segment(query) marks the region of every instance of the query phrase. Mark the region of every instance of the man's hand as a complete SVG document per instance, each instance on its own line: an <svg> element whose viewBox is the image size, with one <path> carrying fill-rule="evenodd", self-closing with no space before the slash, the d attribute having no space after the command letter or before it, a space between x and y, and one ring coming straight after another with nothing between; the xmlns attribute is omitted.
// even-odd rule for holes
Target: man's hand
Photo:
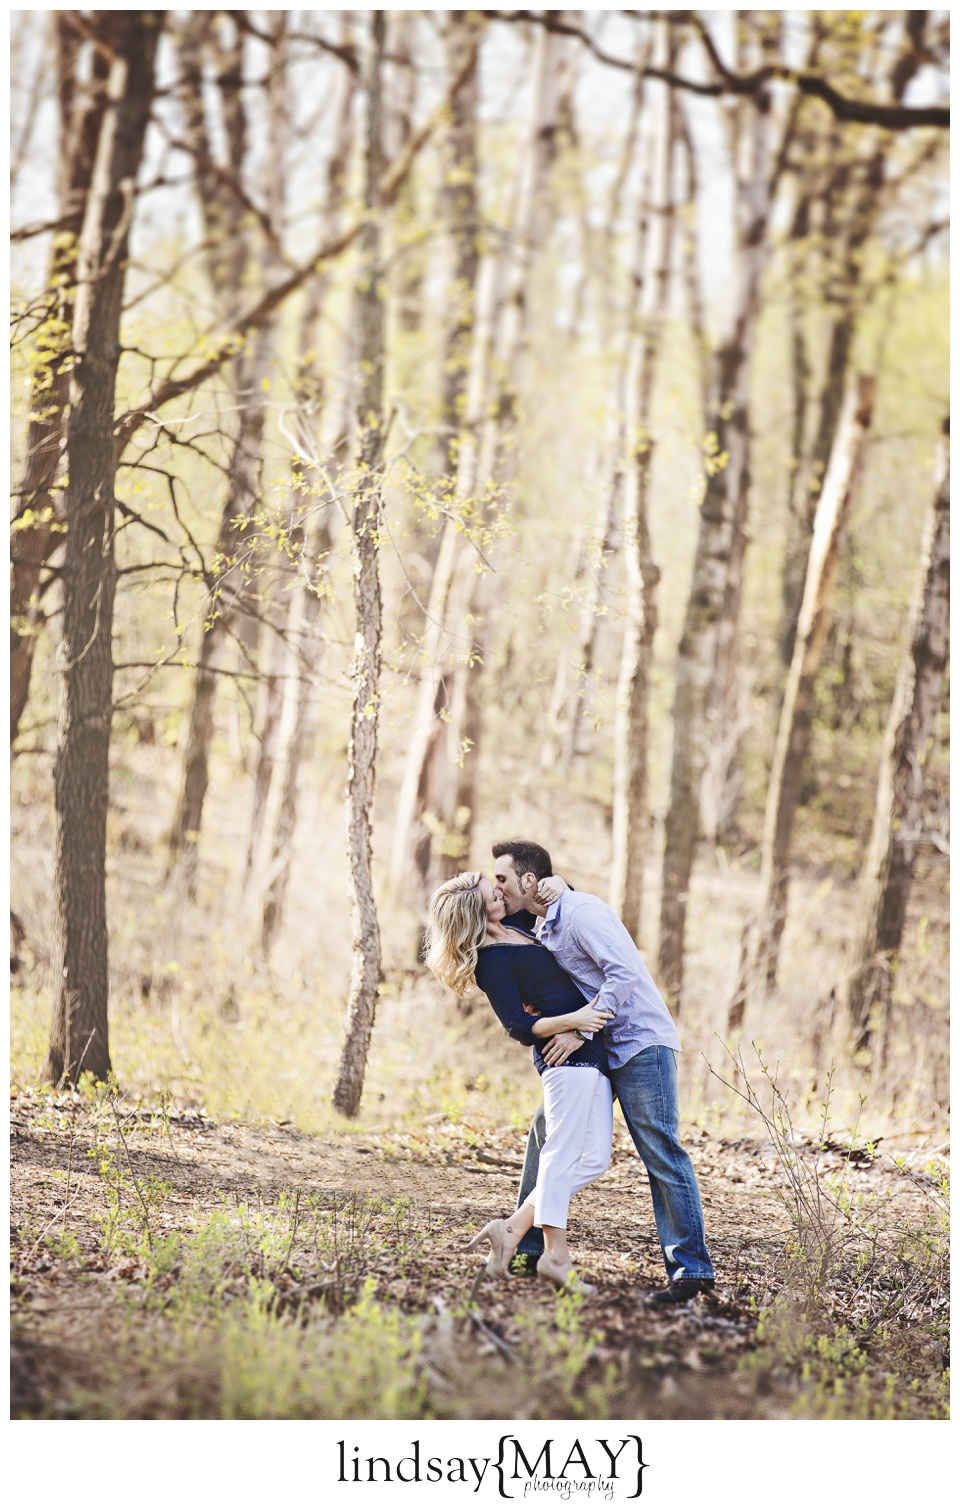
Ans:
<svg viewBox="0 0 960 1510"><path fill-rule="evenodd" d="M613 1020L614 1012L604 1009L599 1011L595 1005L596 997L593 1003L589 1003L575 1012L567 1015L569 1021L573 1027L583 1032L593 1032L600 1031Z"/></svg>
<svg viewBox="0 0 960 1510"><path fill-rule="evenodd" d="M540 881L535 896L537 902L549 906L558 899L567 888L565 881L559 876L550 876Z"/></svg>
<svg viewBox="0 0 960 1510"><path fill-rule="evenodd" d="M541 1016L542 1014L539 1009L537 1009L527 1004L523 1003L523 1011L529 1015L537 1017Z"/></svg>
<svg viewBox="0 0 960 1510"><path fill-rule="evenodd" d="M583 1041L574 1031L564 1031L553 1036L548 1042L543 1051L544 1059L549 1066L554 1067L562 1064L578 1049L582 1047Z"/></svg>

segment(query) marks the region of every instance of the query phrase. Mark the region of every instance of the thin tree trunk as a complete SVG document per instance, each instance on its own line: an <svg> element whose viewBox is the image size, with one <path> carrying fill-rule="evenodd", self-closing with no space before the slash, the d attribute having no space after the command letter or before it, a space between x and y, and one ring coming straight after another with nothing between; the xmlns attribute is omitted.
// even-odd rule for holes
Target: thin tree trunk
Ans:
<svg viewBox="0 0 960 1510"><path fill-rule="evenodd" d="M268 326L259 332L250 373L249 400L242 409L230 470L230 487L222 512L206 613L183 750L181 782L175 815L169 836L168 877L175 875L188 898L195 894L202 814L209 782L209 755L214 729L214 705L219 675L226 663L227 649L236 642L239 617L249 610L249 585L253 566L244 541L242 522L250 516L259 494L257 470L266 412L258 380L268 369L273 349L272 329Z"/></svg>
<svg viewBox="0 0 960 1510"><path fill-rule="evenodd" d="M744 391L743 413L732 431L730 491L729 496L731 534L725 581L716 628L715 668L707 699L706 716L708 732L706 759L699 781L698 803L703 834L708 844L715 844L731 825L739 788L739 744L741 729L741 697L739 659L739 633L751 482L750 478L749 383ZM748 258L754 238L765 233L758 228L769 217L788 138L793 134L795 116L788 122L777 162L772 158L770 110L749 110L747 125L743 120L743 106L733 105L732 120L736 231L739 257ZM759 305L755 307L753 324L759 316Z"/></svg>
<svg viewBox="0 0 960 1510"><path fill-rule="evenodd" d="M700 780L700 808L704 834L711 843L732 837L741 787L740 742L744 726L739 647L750 495L750 440L747 414L736 450L736 484L732 494L732 539L717 632L715 673L709 694L706 714L710 735L707 763ZM749 131L743 129L740 104L733 107L737 191L736 198L737 235L742 257L748 257L759 226L770 218L778 186L793 151L801 115L800 101L794 101L774 155L770 110L755 109ZM777 13L746 13L756 30L754 45L756 62L776 61L782 54L782 17ZM807 63L812 66L820 45L819 28L813 27ZM741 151L749 159L742 172L738 158ZM744 59L746 64L746 27L742 27Z"/></svg>
<svg viewBox="0 0 960 1510"><path fill-rule="evenodd" d="M654 144L655 166L650 178L657 232L642 249L633 274L638 296L633 321L625 431L628 452L624 491L623 542L628 592L627 613L621 657L616 714L613 819L613 856L610 901L634 939L639 943L643 900L644 863L649 850L647 790L648 780L648 704L653 645L657 623L657 586L660 574L652 558L647 507L654 443L651 425L652 396L668 308L675 225L673 168L678 106L671 92L664 89L662 122ZM665 67L672 71L677 53L670 33Z"/></svg>
<svg viewBox="0 0 960 1510"><path fill-rule="evenodd" d="M280 727L284 705L284 692L281 681L287 661L285 638L291 611L291 595L285 588L283 567L278 571L262 548L257 574L266 585L260 595L261 618L241 614L238 624L242 656L249 661L256 657L258 633L266 639L266 652L260 659L268 667L260 683L259 716L253 727L257 740L257 757L253 785L251 820L244 879L247 883L258 848L272 782L284 739ZM267 282L279 271L274 247L285 227L285 188L289 135L287 91L287 12L278 12L272 17L271 58L266 92L267 118L266 124L267 156L261 194L274 238L263 252L263 272ZM269 322L258 335L250 401L261 406L261 424L256 446L262 447L264 410L261 392L270 385L276 342L275 322ZM296 499L287 507L285 529L294 549L303 545L303 532L297 521Z"/></svg>
<svg viewBox="0 0 960 1510"><path fill-rule="evenodd" d="M55 12L53 18L57 33L57 54L52 62L46 49L44 36L49 24L46 14L23 11L11 15L10 44L8 59L8 79L19 84L32 71L25 107L19 115L19 127L11 130L9 162L10 202L13 200L22 171L29 156L41 105L49 98L52 73L55 77L58 92L67 84L68 89L73 81L66 82L59 69L64 60L60 44L64 30L64 18ZM11 127L16 128L14 117L17 112L11 88ZM37 46L38 34L40 42L39 55ZM22 85L18 92L23 97Z"/></svg>
<svg viewBox="0 0 960 1510"><path fill-rule="evenodd" d="M782 707L768 791L761 859L761 902L758 968L765 971L768 989L775 985L780 942L786 917L792 833L812 731L814 688L829 625L842 539L857 484L872 414L874 378L862 377L849 389L818 507L793 658Z"/></svg>
<svg viewBox="0 0 960 1510"><path fill-rule="evenodd" d="M108 936L105 893L109 747L112 713L112 628L115 581L114 534L115 439L113 425L122 302L136 185L153 96L155 55L164 12L117 11L97 20L105 29L112 57L107 85L107 98L80 240L67 442L68 481L65 500L67 528L62 639L58 650L59 700L57 755L54 774L56 818L54 871L56 988L49 1050L41 1078L54 1084L76 1081L84 1070L103 1081L111 1070L108 1031Z"/></svg>
<svg viewBox="0 0 960 1510"><path fill-rule="evenodd" d="M802 478L801 471L806 449L811 376L811 361L804 320L807 298L804 285L810 274L810 219L812 190L804 189L794 213L788 248L788 280L790 363L792 409L792 423L789 471L787 481L786 513L788 524L788 538L796 532L794 520L798 517ZM795 623L790 633L790 649L784 654L785 647L781 638L781 654L788 668L792 657ZM785 563L784 573L792 569Z"/></svg>
<svg viewBox="0 0 960 1510"><path fill-rule="evenodd" d="M277 762L281 757L283 712L288 691L284 685L289 659L285 641L292 609L289 593L283 583L280 592L271 597L271 628L267 634L268 646L261 665L257 716L255 720L256 756L252 787L251 817L244 871L245 884L250 881L256 867ZM302 547L302 532L290 528L291 546L296 546L298 533Z"/></svg>
<svg viewBox="0 0 960 1510"><path fill-rule="evenodd" d="M903 659L885 735L871 836L861 878L858 914L847 997L847 1012L858 1052L869 1048L879 1014L885 1015L902 939L917 852L923 831L924 772L932 746L949 651L950 494L949 461L945 455L942 481L938 488L922 557L908 650Z"/></svg>
<svg viewBox="0 0 960 1510"><path fill-rule="evenodd" d="M471 338L480 260L478 226L478 84L476 60L476 26L468 13L451 12L444 41L448 69L452 78L458 75L466 60L473 56L473 65L452 101L445 155L447 170L444 177L443 196L447 221L454 248L454 264L449 298L455 312L448 326L444 356L441 424L444 431L443 472L455 477L457 469L457 437L464 418L462 411L471 360Z"/></svg>
<svg viewBox="0 0 960 1510"><path fill-rule="evenodd" d="M268 810L264 833L269 836L269 846L260 887L260 949L268 957L283 920L297 819L300 775L308 759L312 742L315 701L315 680L320 661L321 647L318 630L329 555L333 545L329 509L312 517L298 567L300 575L295 602L290 618L290 651L286 660L293 673L292 686L286 689L280 732L277 780L273 781L276 797Z"/></svg>
<svg viewBox="0 0 960 1510"><path fill-rule="evenodd" d="M649 484L654 450L652 439L633 460L625 480L624 525L624 552L628 587L627 618L621 655L615 727L615 759L613 801L613 845L610 905L619 915L635 941L639 943L642 915L644 864L649 852L648 771L648 704L653 645L658 619L657 594L660 572L652 557L647 518Z"/></svg>
<svg viewBox="0 0 960 1510"><path fill-rule="evenodd" d="M169 833L167 873L190 899L195 895L202 819L209 779L209 756L214 730L214 708L219 679L230 644L237 643L242 659L252 666L259 636L259 622L250 616L249 584L256 572L243 541L243 523L254 510L259 493L258 471L266 414L263 392L274 358L275 324L269 319L256 332L252 351L235 361L231 374L241 413L230 468L230 485L221 515L208 600L184 742L178 802ZM240 198L214 169L202 100L201 56L208 36L209 20L199 12L189 23L180 44L186 82L185 103L187 137L197 165L197 179L211 248L207 265L213 285L228 312L237 309L246 270L254 258ZM247 142L247 121L242 95L243 49L241 32L236 23L218 55L218 78L230 175L242 182ZM283 78L282 27L275 40L270 105L273 163L283 156L278 141L277 115L282 106L278 81ZM283 173L273 172L268 181L267 200L273 234L280 235ZM252 829L258 824L257 800L265 797L270 771L269 764L257 765ZM263 700L268 724L261 730L260 754L269 762L274 734L269 725L270 695ZM268 245L262 256L262 274L268 277L276 261Z"/></svg>
<svg viewBox="0 0 960 1510"><path fill-rule="evenodd" d="M353 961L343 1046L333 1100L336 1110L353 1118L359 1109L380 979L380 935L373 890L371 842L371 816L375 780L381 647L381 600L378 534L381 508L384 432L383 409L384 323L379 184L382 164L382 72L386 19L383 11L374 11L371 23L371 53L368 89L364 203L369 217L363 230L360 307L361 343L360 445L352 531L356 648L352 677L354 692L349 742L346 818Z"/></svg>
<svg viewBox="0 0 960 1510"><path fill-rule="evenodd" d="M682 252L682 266L687 313L697 358L701 416L704 433L709 430L709 419L714 407L712 394L715 373L706 326L705 302L698 258L698 245L700 236L699 181L695 149L683 102L678 102L677 130L683 153L686 172L686 195L682 206L680 220Z"/></svg>
<svg viewBox="0 0 960 1510"><path fill-rule="evenodd" d="M491 372L500 386L482 429L478 477L492 481L495 491L503 491L513 480L517 453L510 440L516 425L531 336L530 275L535 262L544 258L557 212L551 185L552 171L559 151L561 128L570 118L569 39L540 32L534 46L533 108L528 146L521 156L513 221L514 246L506 270L506 287L495 330ZM491 583L487 574L472 572L461 578L457 619L463 639L472 643L471 653L460 659L455 669L454 705L462 722L454 728L459 737L459 770L455 796L456 844L460 854L469 855L477 806L476 797L491 633L490 616Z"/></svg>
<svg viewBox="0 0 960 1510"><path fill-rule="evenodd" d="M396 271L392 279L392 301L395 305L400 329L407 334L416 333L422 321L422 289L424 277L424 254L417 244L420 232L415 175L410 174L398 198L392 222L395 242ZM398 11L392 24L391 56L396 60L393 70L394 76L385 107L385 152L390 159L402 151L412 137L419 73L413 62L417 52L416 12Z"/></svg>
<svg viewBox="0 0 960 1510"><path fill-rule="evenodd" d="M301 410L299 417L306 439L309 435L307 420L314 420L314 433L319 435L320 427L314 416L322 412L327 393L327 376L320 358L324 340L323 318L333 270L324 265L307 284L300 326L297 387ZM332 141L325 171L325 226L333 236L342 230L347 179L354 142L353 108L359 82L355 71L345 66L339 73L336 96L332 111ZM340 12L339 46L352 50L354 45L352 12ZM314 448L315 442L304 447L308 456Z"/></svg>
<svg viewBox="0 0 960 1510"><path fill-rule="evenodd" d="M469 63L461 88L454 94L445 146L445 168L442 195L454 256L449 292L451 314L447 328L442 377L441 441L438 462L442 488L449 486L456 498L472 497L476 487L476 447L468 432L478 427L497 285L488 264L481 294L478 222L477 22L469 13L451 12L443 40L450 77L457 77ZM425 619L424 670L419 693L414 737L407 759L395 826L391 862L391 882L396 886L413 870L421 912L433 888L455 868L461 857L457 826L456 760L464 755L452 749L454 725L450 721L453 669L447 619L454 574L462 568L460 544L449 521L445 520L435 547L426 546L424 554L435 556Z"/></svg>
<svg viewBox="0 0 960 1510"><path fill-rule="evenodd" d="M843 261L836 280L841 292L842 307L831 322L817 428L808 460L803 468L804 481L800 490L804 503L788 515L789 527L784 559L781 618L777 639L784 665L791 664L818 499L837 432L863 295L860 291L864 264L864 246L874 227L880 209L887 144L883 141L870 157L862 187L855 199L846 229Z"/></svg>
<svg viewBox="0 0 960 1510"><path fill-rule="evenodd" d="M464 570L466 559L458 532L446 520L431 581L422 651L423 667L395 820L391 861L391 884L398 891L406 876L413 855L421 882L421 900L424 904L435 881L434 853L443 853L450 782L442 778L442 766L449 763L447 739L453 656L466 653L466 646L454 637L451 602L456 574ZM473 498L476 489L478 448L469 426L471 415L479 421L489 353L487 336L492 320L496 287L494 259L488 259L481 272L474 326L474 355L467 398L467 419L459 448L455 497L460 500Z"/></svg>
<svg viewBox="0 0 960 1510"><path fill-rule="evenodd" d="M167 879L175 878L188 900L195 895L200 829L209 776L209 753L214 729L214 706L220 672L225 665L241 571L236 567L240 537L234 520L248 509L247 471L248 427L257 424L252 407L241 404L238 434L234 446L230 485L222 508L187 722L183 740L178 798L168 836ZM221 34L211 31L211 14L191 12L177 41L184 83L183 98L185 141L194 158L198 197L204 220L208 275L228 318L236 315L242 296L248 249L241 202L217 168L210 141L204 97L203 60ZM234 22L232 31L217 49L216 64L229 172L238 182L242 180L246 142L246 126L242 95L242 39ZM229 365L228 373L235 392L243 390L243 356ZM265 353L258 334L259 366Z"/></svg>
<svg viewBox="0 0 960 1510"><path fill-rule="evenodd" d="M581 216L581 265L576 287L571 300L570 339L576 341L592 277L597 270L592 266L598 253L604 260L601 266L605 268L616 237L626 185L635 157L640 128L645 86L644 74L650 55L649 37L638 44L636 56L636 71L629 115L615 175L608 198L604 225L599 232L592 230L586 209ZM613 280L601 274L597 280L597 313L606 342L615 325L616 316L613 298Z"/></svg>
<svg viewBox="0 0 960 1510"><path fill-rule="evenodd" d="M669 805L666 817L660 918L659 983L677 1010L682 996L687 902L699 829L701 786L713 736L707 717L709 700L715 684L720 629L729 608L728 583L748 482L748 410L751 361L760 302L760 285L767 257L772 176L767 165L767 134L761 122L755 129L751 203L752 217L738 254L738 284L732 333L718 355L715 407L692 582L678 655L674 709L674 736Z"/></svg>
<svg viewBox="0 0 960 1510"><path fill-rule="evenodd" d="M356 361L353 317L348 317L340 351L340 385L334 397L321 362L324 315L331 277L325 269L308 288L300 329L300 353L298 363L299 430L296 447L300 465L298 495L303 501L293 513L305 523L293 527L306 530L302 552L294 563L298 575L284 655L288 676L280 698L282 710L277 730L277 748L272 754L270 791L264 793L262 822L251 864L257 878L257 923L262 954L267 958L282 926L299 808L301 774L311 755L316 711L316 679L322 651L319 627L337 517L329 490L338 486L342 455L350 437L349 401ZM358 86L357 74L345 67L340 74L332 143L325 176L325 213L331 233L341 224L354 131L352 106ZM351 13L341 13L340 42L352 47L353 31Z"/></svg>
<svg viewBox="0 0 960 1510"><path fill-rule="evenodd" d="M587 575L586 594L573 654L560 652L546 722L547 733L541 755L541 766L550 768L558 759L567 771L578 754L584 753L584 694L596 660L602 603L608 568L613 555L622 497L625 435L624 426L629 340L614 373L615 394L609 450L613 461L602 481L592 543L578 558L574 579L579 585ZM576 331L590 276L589 254L595 240L612 256L625 185L636 149L645 94L642 72L637 72L624 142L607 205L606 226L597 238L589 230L585 215L583 267L577 291L571 334ZM614 279L602 278L598 305L605 346L620 345L613 294ZM643 258L640 246L647 227L647 216L641 211L635 261ZM646 41L638 52L638 71L649 61L650 46ZM641 194L641 207L648 196Z"/></svg>
<svg viewBox="0 0 960 1510"><path fill-rule="evenodd" d="M34 648L44 620L40 599L40 574L59 541L64 509L53 490L59 465L70 378L69 350L74 316L77 252L103 113L108 64L99 50L93 50L91 82L77 100L76 59L82 44L64 12L55 14L59 127L58 231L50 258L48 287L51 291L51 309L44 359L37 363L32 376L25 462L15 506L11 538L10 739L15 740L28 698Z"/></svg>
<svg viewBox="0 0 960 1510"><path fill-rule="evenodd" d="M573 579L580 584L586 575L586 596L578 627L576 647L572 655L564 650L559 656L546 723L547 731L541 755L541 765L545 770L558 762L567 771L578 756L587 752L582 735L585 720L584 696L596 662L603 601L609 566L614 554L623 479L623 438L622 419L613 425L614 434L611 449L614 455L613 473L600 479L600 498L592 537L585 541L581 538L573 554L576 562ZM625 395L621 394L614 406L621 418L624 410ZM624 377L622 364L617 375L618 386L622 387Z"/></svg>
<svg viewBox="0 0 960 1510"><path fill-rule="evenodd" d="M778 637L783 664L790 667L804 587L804 580L819 492L836 434L856 330L862 307L862 276L866 244L875 227L882 204L882 194L892 139L888 133L877 131L858 190L855 184L848 219L841 235L842 265L833 280L840 291L841 309L832 322L818 428L806 472L806 507L788 514L789 531L784 561L781 618ZM924 57L923 38L928 18L927 11L908 12L899 54L890 69L888 81L892 99L900 104ZM838 228L828 223L849 184L851 165L842 161L833 172L825 195L828 219L823 236L828 248ZM879 71L882 55L879 46L868 64ZM831 132L833 150L839 150L839 133Z"/></svg>
<svg viewBox="0 0 960 1510"><path fill-rule="evenodd" d="M246 146L246 124L242 92L242 38L234 21L232 33L217 47L216 40L222 35L214 28L215 12L189 11L176 38L183 87L181 93L185 144L193 158L199 206L203 219L206 267L211 284L228 317L234 318L241 307L247 252L244 224L245 206L231 183L241 184ZM227 152L227 174L218 171L208 127L204 91L204 59L211 53L216 73Z"/></svg>
<svg viewBox="0 0 960 1510"><path fill-rule="evenodd" d="M421 882L421 906L447 866L468 850L474 807L464 800L466 778L461 777L459 798L448 782L442 783L445 813L426 812L420 804L437 786L436 772L448 726L458 746L450 759L476 761L482 716L471 671L480 665L474 621L476 576L470 570L469 550L448 522L444 529L432 581L423 651L424 668L395 826L391 868L392 883L398 888L415 853ZM495 400L489 373L514 374L519 350L522 295L529 255L539 165L549 160L544 144L550 135L538 129L549 93L546 84L552 52L543 37L538 38L531 129L518 165L513 218L513 264L503 246L485 257L478 272L470 371L463 404L464 414L457 450L456 499L462 503L475 499L484 482L496 476L500 428L509 422L514 402L506 380ZM448 722L454 701L471 733ZM470 678L454 692L453 683Z"/></svg>

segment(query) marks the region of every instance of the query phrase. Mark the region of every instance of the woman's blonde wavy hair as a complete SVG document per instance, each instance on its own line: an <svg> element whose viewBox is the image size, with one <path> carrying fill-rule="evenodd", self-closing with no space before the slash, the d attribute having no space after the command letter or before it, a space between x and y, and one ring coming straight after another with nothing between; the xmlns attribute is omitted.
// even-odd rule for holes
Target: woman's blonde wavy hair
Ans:
<svg viewBox="0 0 960 1510"><path fill-rule="evenodd" d="M431 896L425 963L442 984L461 996L474 986L478 949L485 933L487 921L486 907L480 889L482 872L464 872L443 883Z"/></svg>

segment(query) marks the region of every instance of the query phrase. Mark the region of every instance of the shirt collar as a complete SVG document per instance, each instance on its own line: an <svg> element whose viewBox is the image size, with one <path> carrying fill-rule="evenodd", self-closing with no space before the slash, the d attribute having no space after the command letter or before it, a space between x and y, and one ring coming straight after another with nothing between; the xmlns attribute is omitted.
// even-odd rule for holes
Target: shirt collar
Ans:
<svg viewBox="0 0 960 1510"><path fill-rule="evenodd" d="M561 910L562 896L548 906L546 914L542 917L538 917L535 926L535 933L538 938L544 933L550 931L559 923Z"/></svg>

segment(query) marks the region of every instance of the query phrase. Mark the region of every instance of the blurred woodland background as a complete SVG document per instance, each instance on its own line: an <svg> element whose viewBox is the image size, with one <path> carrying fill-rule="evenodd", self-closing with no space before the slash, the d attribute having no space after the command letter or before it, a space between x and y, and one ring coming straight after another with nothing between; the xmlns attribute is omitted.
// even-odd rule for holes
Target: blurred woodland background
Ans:
<svg viewBox="0 0 960 1510"><path fill-rule="evenodd" d="M505 1041L482 1000L454 1003L417 964L429 891L454 870L490 866L490 842L523 835L546 843L560 874L612 901L636 936L679 1022L684 1117L728 1123L738 1108L728 1051L755 1042L804 1117L829 1097L851 1126L866 1093L870 1123L935 1138L948 1109L948 11L134 11L18 11L12 16L12 1078L20 1085L116 1075L123 1089L250 1120L269 1117L316 1129L447 1113L522 1127L537 1098L526 1057Z"/></svg>

